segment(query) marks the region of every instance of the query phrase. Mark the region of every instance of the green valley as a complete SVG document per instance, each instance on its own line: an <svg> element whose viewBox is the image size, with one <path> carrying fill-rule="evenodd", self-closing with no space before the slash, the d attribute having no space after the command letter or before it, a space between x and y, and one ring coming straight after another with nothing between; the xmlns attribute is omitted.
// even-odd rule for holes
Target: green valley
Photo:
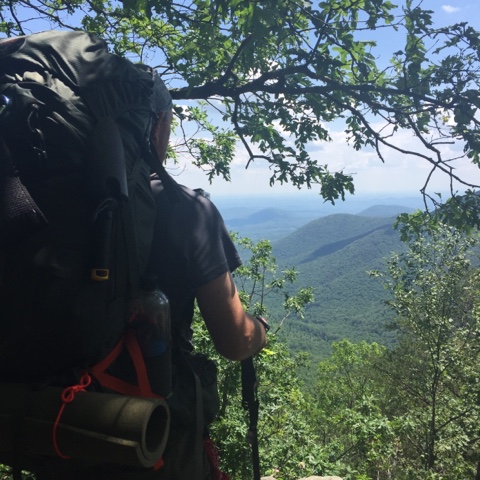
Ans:
<svg viewBox="0 0 480 480"><path fill-rule="evenodd" d="M369 277L367 272L374 269L382 269L385 259L404 248L398 233L393 227L396 215L402 212L412 212L413 208L390 205L373 205L355 214L343 213L323 216L299 226L302 219L308 218L305 212L297 217L293 212L270 208L251 213L240 221L238 217L227 221L227 226L240 234L255 239L263 238L271 240L269 234L277 231L273 244L273 254L277 260L279 271L293 267L299 272L294 288L315 287L315 301L306 308L304 318L294 317L288 318L282 325L278 333L279 337L284 340L292 351L305 351L310 353L313 364L331 353L331 343L345 338L354 342L363 340L388 345L393 342L393 335L386 327L393 314L384 305L387 295L380 281ZM271 297L266 300L274 327L281 315L283 297Z"/></svg>

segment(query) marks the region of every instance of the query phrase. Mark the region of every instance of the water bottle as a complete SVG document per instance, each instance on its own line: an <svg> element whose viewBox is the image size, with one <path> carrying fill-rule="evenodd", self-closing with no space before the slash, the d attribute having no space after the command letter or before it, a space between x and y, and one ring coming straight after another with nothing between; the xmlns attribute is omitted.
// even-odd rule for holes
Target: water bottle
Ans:
<svg viewBox="0 0 480 480"><path fill-rule="evenodd" d="M129 319L130 326L133 328L142 352L152 392L165 398L171 394L172 384L171 337L170 307L168 299L164 292L158 289L156 276L147 276L142 281L140 295L132 301L130 308Z"/></svg>

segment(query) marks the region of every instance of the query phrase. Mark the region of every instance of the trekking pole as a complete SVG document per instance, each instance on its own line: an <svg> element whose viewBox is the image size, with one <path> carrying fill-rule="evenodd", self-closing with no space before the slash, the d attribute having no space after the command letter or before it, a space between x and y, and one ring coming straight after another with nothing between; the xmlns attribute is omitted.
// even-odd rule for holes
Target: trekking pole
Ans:
<svg viewBox="0 0 480 480"><path fill-rule="evenodd" d="M254 364L253 357L249 357L249 358L241 362L242 372L242 400L243 408L249 412L249 428L247 436L247 441L251 446L253 466L254 476L254 480L260 480L260 475L259 454L257 428L258 421L259 403L257 395L257 382Z"/></svg>

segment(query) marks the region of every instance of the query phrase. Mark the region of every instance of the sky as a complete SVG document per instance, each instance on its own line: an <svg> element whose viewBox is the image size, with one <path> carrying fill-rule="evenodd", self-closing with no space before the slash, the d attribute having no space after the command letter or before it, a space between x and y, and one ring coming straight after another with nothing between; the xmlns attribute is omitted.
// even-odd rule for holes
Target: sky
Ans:
<svg viewBox="0 0 480 480"><path fill-rule="evenodd" d="M384 150L385 163L381 162L375 152L366 150L358 152L346 144L344 132L332 125L329 129L333 140L331 143L312 143L308 149L313 158L318 158L321 164L327 163L331 171L342 171L353 176L354 180L356 195L368 195L385 194L394 195L417 194L424 185L431 166L426 162L419 159ZM170 170L175 176L179 171L178 181L193 188L204 188L214 196L235 195L283 195L288 194L303 195L319 192L319 187L314 186L311 192L305 189L299 190L289 184L269 187L270 172L264 163L251 164L246 171L247 154L240 146L237 150L231 171L232 182L227 182L217 177L211 185L204 174L195 167L189 167L187 162L182 162L177 170ZM451 0L447 3L440 0L424 0L422 6L433 11L434 24L440 26L466 21L476 28L480 30L480 2L476 0ZM466 160L456 165L458 173L480 185L480 174L479 169ZM434 174L429 184L429 192L448 192L449 180L444 174ZM399 145L405 147L414 146L416 141L410 133L402 133L397 139ZM450 146L447 148L460 151L460 146ZM463 192L464 188L459 186L458 190ZM389 43L391 39L385 39L385 43Z"/></svg>

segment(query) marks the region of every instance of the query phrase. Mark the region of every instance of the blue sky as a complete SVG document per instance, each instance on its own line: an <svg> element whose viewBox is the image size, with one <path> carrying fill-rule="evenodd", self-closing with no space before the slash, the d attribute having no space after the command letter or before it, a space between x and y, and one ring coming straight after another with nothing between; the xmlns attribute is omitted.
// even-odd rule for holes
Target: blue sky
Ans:
<svg viewBox="0 0 480 480"><path fill-rule="evenodd" d="M431 167L428 163L417 158L404 156L397 153L384 151L386 161L383 165L375 153L367 150L358 152L346 144L344 135L339 128L331 125L330 129L333 142L320 144L312 143L309 150L314 157L320 159L320 163L327 163L332 171L340 170L353 175L356 189L357 195L385 194L402 196L406 194L417 194L424 184ZM217 178L211 186L203 173L185 163L180 164L178 181L192 187L202 187L215 196L227 195L260 194L276 195L294 193L301 196L312 192L300 191L290 185L269 187L270 172L263 163L253 164L246 171L244 167L247 159L245 152L239 147L232 169L232 182L226 182ZM441 26L467 21L475 28L480 29L480 2L476 0L451 0L447 3L440 0L423 0L422 7L433 11L434 25ZM476 183L480 183L479 169L466 161L457 165L459 173L472 180L476 179ZM449 181L444 175L434 175L429 185L429 192L448 191ZM409 133L398 135L398 142L403 146L414 146L414 140ZM394 48L399 48L391 37L380 38L379 46L388 46L390 52ZM390 59L389 54L379 50L380 58ZM454 151L461 151L459 146L447 147ZM404 3L399 1L393 3Z"/></svg>

